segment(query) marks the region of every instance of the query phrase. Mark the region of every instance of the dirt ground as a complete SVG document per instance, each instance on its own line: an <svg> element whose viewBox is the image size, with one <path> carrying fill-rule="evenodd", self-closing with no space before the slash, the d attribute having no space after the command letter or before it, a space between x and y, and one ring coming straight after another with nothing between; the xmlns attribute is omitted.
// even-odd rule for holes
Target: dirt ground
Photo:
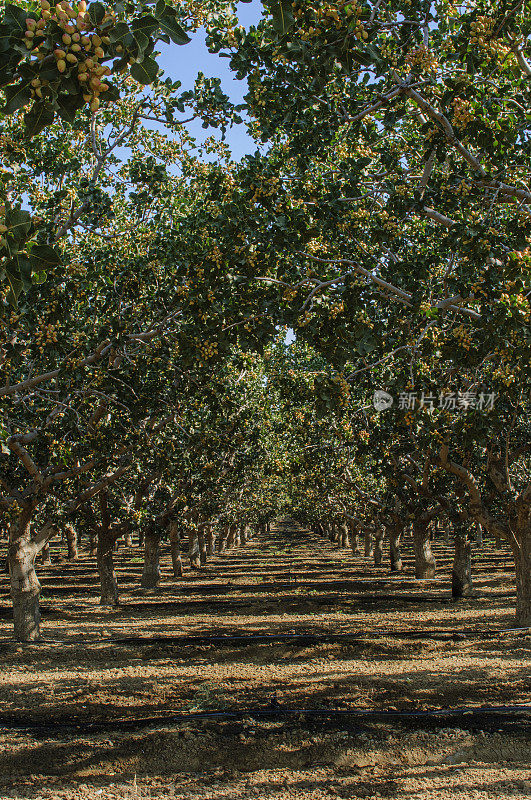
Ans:
<svg viewBox="0 0 531 800"><path fill-rule="evenodd" d="M464 716L457 720L404 717L376 719L326 715L330 711L355 709L413 711L468 706L531 705L530 632L497 633L514 625L514 579L509 552L488 546L474 553L475 588L472 597L456 602L450 598L451 549L436 541L437 579L425 581L414 580L410 543L404 543L405 572L390 576L387 563L377 568L306 531L279 526L271 533L214 559L199 573L189 571L183 580L172 579L168 551L162 561L164 580L156 592L138 589L143 557L138 548L120 549L116 559L123 606L112 610L100 609L95 561L83 553L76 563L61 561L62 549L52 548L53 566L37 568L43 587L43 642L33 646L12 643L7 578L0 582L0 798L271 798L389 797L398 798L516 798L531 795L529 714L510 719ZM230 633L343 633L356 635L351 641L239 644L119 643L124 636L220 635ZM217 712L230 709L246 713L235 719L197 718L175 721L169 714ZM251 711L285 709L317 709L322 716L253 717ZM134 727L123 720L154 718Z"/></svg>

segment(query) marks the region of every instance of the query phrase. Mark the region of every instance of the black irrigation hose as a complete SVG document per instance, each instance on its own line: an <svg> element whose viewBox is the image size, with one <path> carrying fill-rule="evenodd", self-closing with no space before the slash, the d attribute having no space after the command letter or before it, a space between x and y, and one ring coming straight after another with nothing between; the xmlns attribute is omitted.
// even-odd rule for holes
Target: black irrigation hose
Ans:
<svg viewBox="0 0 531 800"><path fill-rule="evenodd" d="M455 723L494 724L523 722L527 729L531 721L531 706L526 705L505 706L464 707L437 709L424 709L412 711L386 709L382 710L364 709L333 710L297 708L251 709L228 711L181 712L137 718L124 718L90 723L78 722L48 722L24 721L0 718L0 730L16 730L63 733L67 730L75 730L81 733L95 733L111 729L128 730L140 729L154 725L173 725L185 722L206 720L236 722L251 719L261 720L310 719L330 720L335 719L369 721L397 721L420 720L445 724L451 721Z"/></svg>
<svg viewBox="0 0 531 800"><path fill-rule="evenodd" d="M483 639L506 634L531 634L531 627L479 631L475 630L431 631L424 629L347 633L314 633L245 634L233 633L221 635L153 636L125 636L101 638L93 641L83 640L83 645L96 644L109 644L119 646L136 646L157 645L173 647L200 646L212 644L220 647L247 646L255 644L265 644L280 643L300 645L308 645L326 643L356 643L379 638L408 639L421 639L441 641L458 641L470 639ZM81 642L41 637L41 639L29 644L56 644L75 645Z"/></svg>

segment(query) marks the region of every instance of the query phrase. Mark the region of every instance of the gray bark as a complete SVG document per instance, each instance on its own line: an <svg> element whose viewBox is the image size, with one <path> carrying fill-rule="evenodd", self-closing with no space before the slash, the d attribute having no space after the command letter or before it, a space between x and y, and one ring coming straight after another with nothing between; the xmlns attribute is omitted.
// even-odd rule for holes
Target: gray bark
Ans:
<svg viewBox="0 0 531 800"><path fill-rule="evenodd" d="M191 529L188 536L188 552L190 564L190 567L195 570L199 570L201 566L199 543L197 532Z"/></svg>
<svg viewBox="0 0 531 800"><path fill-rule="evenodd" d="M180 528L178 522L173 522L170 526L169 535L172 564L174 577L178 578L183 577L183 565L181 555L181 547Z"/></svg>
<svg viewBox="0 0 531 800"><path fill-rule="evenodd" d="M366 529L364 535L364 553L365 557L371 559L374 553L374 538L370 529Z"/></svg>
<svg viewBox="0 0 531 800"><path fill-rule="evenodd" d="M141 587L151 589L157 587L161 579L160 560L160 545L161 533L159 529L153 525L146 530L144 537L144 561L141 582Z"/></svg>
<svg viewBox="0 0 531 800"><path fill-rule="evenodd" d="M66 524L64 530L67 544L68 558L70 560L78 560L78 547L77 534L75 530L71 524Z"/></svg>
<svg viewBox="0 0 531 800"><path fill-rule="evenodd" d="M418 579L429 579L435 576L436 561L432 552L431 547L428 529L428 521L420 517L415 520L413 524L413 533L415 560L415 577Z"/></svg>
<svg viewBox="0 0 531 800"><path fill-rule="evenodd" d="M20 513L18 520L12 523L9 532L8 559L11 594L13 604L14 632L16 640L26 642L38 640L40 636L40 617L39 600L41 587L34 566L36 555L47 542L47 538L40 542L32 540L30 528L30 524L33 507L29 506ZM53 535L51 528L49 536Z"/></svg>
<svg viewBox="0 0 531 800"><path fill-rule="evenodd" d="M454 558L452 570L452 596L455 598L460 598L468 595L472 588L471 565L471 546L467 531L462 526L456 526L454 538Z"/></svg>
<svg viewBox="0 0 531 800"><path fill-rule="evenodd" d="M374 559L374 565L377 566L381 565L383 558L383 545L385 530L382 525L377 525L376 528L374 540L374 551L373 555Z"/></svg>

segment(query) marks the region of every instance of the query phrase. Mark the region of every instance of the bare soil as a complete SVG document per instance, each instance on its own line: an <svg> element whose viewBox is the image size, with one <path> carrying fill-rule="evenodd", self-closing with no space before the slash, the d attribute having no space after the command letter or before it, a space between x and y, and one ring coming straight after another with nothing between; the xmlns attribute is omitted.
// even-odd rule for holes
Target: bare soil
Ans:
<svg viewBox="0 0 531 800"><path fill-rule="evenodd" d="M512 723L490 719L482 725L414 718L362 720L348 716L255 718L170 720L170 714L284 708L330 711L356 709L409 710L531 704L530 632L496 633L514 625L514 574L509 551L487 545L474 553L474 595L455 602L450 597L451 549L436 540L437 578L429 581L414 580L410 541L404 544L405 573L390 575L387 563L377 568L309 532L284 526L214 559L200 572L188 572L183 580L172 579L169 552L164 548L162 585L155 591L139 590L143 554L137 548L119 549L116 559L123 606L109 610L100 608L95 560L83 553L77 563L62 560L63 548L52 546L53 566L37 568L43 587L44 642L32 646L12 643L7 576L0 584L0 798L263 798L391 797L396 798L517 798L531 794L531 741L524 716ZM231 633L356 633L356 640L340 642L232 644L119 643L120 636L221 635ZM120 727L120 720L157 717L152 725Z"/></svg>

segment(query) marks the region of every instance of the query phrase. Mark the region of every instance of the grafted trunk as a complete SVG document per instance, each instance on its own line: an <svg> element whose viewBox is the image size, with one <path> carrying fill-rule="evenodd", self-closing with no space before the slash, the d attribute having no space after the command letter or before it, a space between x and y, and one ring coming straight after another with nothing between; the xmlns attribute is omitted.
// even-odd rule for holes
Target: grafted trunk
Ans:
<svg viewBox="0 0 531 800"><path fill-rule="evenodd" d="M471 546L467 531L460 526L456 526L454 538L454 558L452 570L452 596L455 598L460 598L469 594L472 588L471 565Z"/></svg>
<svg viewBox="0 0 531 800"><path fill-rule="evenodd" d="M232 548L235 544L235 539L236 535L237 525L234 524L229 526L228 534L226 544L227 549Z"/></svg>
<svg viewBox="0 0 531 800"><path fill-rule="evenodd" d="M401 572L403 569L400 547L400 543L404 525L400 520L395 520L388 528L390 556L390 568L391 572Z"/></svg>
<svg viewBox="0 0 531 800"><path fill-rule="evenodd" d="M190 567L195 570L199 570L201 566L199 542L198 537L197 531L190 529L188 536L188 552L190 564Z"/></svg>
<svg viewBox="0 0 531 800"><path fill-rule="evenodd" d="M19 519L11 525L9 533L8 562L9 566L11 595L13 604L14 628L14 635L16 640L25 642L34 641L40 638L40 619L39 600L41 587L34 567L35 557L40 548L31 540L30 523L33 508L28 508L20 513Z"/></svg>
<svg viewBox="0 0 531 800"><path fill-rule="evenodd" d="M483 530L482 526L478 523L476 523L475 538L475 544L479 546L482 546L483 542Z"/></svg>
<svg viewBox="0 0 531 800"><path fill-rule="evenodd" d="M349 528L346 522L342 522L338 527L338 535L337 540L338 548L342 549L350 546Z"/></svg>
<svg viewBox="0 0 531 800"><path fill-rule="evenodd" d="M359 528L352 522L348 525L349 531L349 543L351 547L353 556L360 556L362 551L361 546L361 540Z"/></svg>
<svg viewBox="0 0 531 800"><path fill-rule="evenodd" d="M160 547L161 531L155 524L151 524L145 532L144 541L144 558L143 571L141 581L141 587L150 589L157 587L161 579L160 560Z"/></svg>
<svg viewBox="0 0 531 800"><path fill-rule="evenodd" d="M78 543L77 534L75 530L71 524L66 524L64 529L67 545L68 560L78 560Z"/></svg>
<svg viewBox="0 0 531 800"><path fill-rule="evenodd" d="M373 555L374 561L374 565L377 566L381 565L383 558L383 544L385 531L383 526L378 525L376 527L374 539L374 551Z"/></svg>
<svg viewBox="0 0 531 800"><path fill-rule="evenodd" d="M413 533L415 560L415 577L418 579L428 579L434 577L436 564L434 556L432 552L431 547L428 529L428 521L422 518L417 518L413 524Z"/></svg>
<svg viewBox="0 0 531 800"><path fill-rule="evenodd" d="M200 526L198 530L198 541L199 551L200 565L203 566L207 563L207 547L204 532L204 526Z"/></svg>
<svg viewBox="0 0 531 800"><path fill-rule="evenodd" d="M101 587L100 605L113 607L119 604L118 585L114 565L113 553L115 541L114 536L106 529L101 528L98 533L97 552L97 564Z"/></svg>
<svg viewBox="0 0 531 800"><path fill-rule="evenodd" d="M216 536L214 530L213 525L208 525L206 531L207 552L207 556L212 557L215 553Z"/></svg>
<svg viewBox="0 0 531 800"><path fill-rule="evenodd" d="M178 578L183 577L183 565L181 555L181 548L180 527L177 522L173 522L170 527L169 533L171 557L174 577Z"/></svg>
<svg viewBox="0 0 531 800"><path fill-rule="evenodd" d="M118 587L114 565L113 552L115 543L117 536L110 530L110 518L107 505L107 496L105 491L100 492L100 505L102 521L98 530L97 553L97 565L101 587L100 605L105 606L113 607L119 604Z"/></svg>
<svg viewBox="0 0 531 800"><path fill-rule="evenodd" d="M241 528L240 525L236 524L234 526L234 546L239 547L241 543L241 539L240 536L241 532Z"/></svg>
<svg viewBox="0 0 531 800"><path fill-rule="evenodd" d="M530 519L518 528L510 538L512 548L515 562L516 582L516 590L517 594L516 605L516 621L519 626L524 627L531 627L531 519Z"/></svg>
<svg viewBox="0 0 531 800"><path fill-rule="evenodd" d="M41 562L43 566L48 566L52 564L51 557L50 547L48 541L42 549L41 554Z"/></svg>
<svg viewBox="0 0 531 800"><path fill-rule="evenodd" d="M224 525L219 535L218 540L218 546L217 548L219 554L225 551L227 547L228 538L229 534L229 525Z"/></svg>
<svg viewBox="0 0 531 800"><path fill-rule="evenodd" d="M365 528L364 537L364 554L366 558L372 558L374 553L374 538L371 530Z"/></svg>

